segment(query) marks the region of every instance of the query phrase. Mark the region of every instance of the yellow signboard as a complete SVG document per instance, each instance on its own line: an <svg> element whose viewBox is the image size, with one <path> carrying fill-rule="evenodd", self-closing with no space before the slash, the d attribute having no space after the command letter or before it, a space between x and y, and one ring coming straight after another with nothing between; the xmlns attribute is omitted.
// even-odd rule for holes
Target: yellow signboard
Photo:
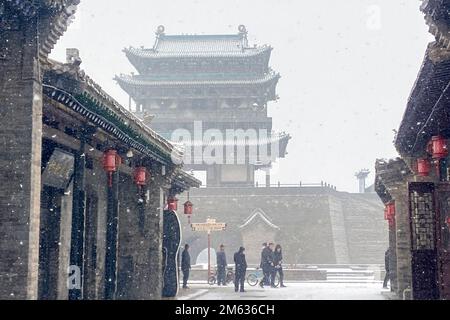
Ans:
<svg viewBox="0 0 450 320"><path fill-rule="evenodd" d="M193 223L192 222L191 227L193 231L205 231L209 232L214 231L221 231L225 230L226 226L226 223L222 223L218 222L217 223L215 219L207 219L206 223Z"/></svg>

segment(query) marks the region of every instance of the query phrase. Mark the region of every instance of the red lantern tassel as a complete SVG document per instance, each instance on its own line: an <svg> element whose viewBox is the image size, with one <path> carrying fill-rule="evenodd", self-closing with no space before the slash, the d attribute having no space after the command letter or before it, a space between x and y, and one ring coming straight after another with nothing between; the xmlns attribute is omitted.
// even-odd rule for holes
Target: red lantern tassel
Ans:
<svg viewBox="0 0 450 320"><path fill-rule="evenodd" d="M437 159L436 162L436 175L440 181L440 159Z"/></svg>
<svg viewBox="0 0 450 320"><path fill-rule="evenodd" d="M108 181L109 187L112 187L112 172L111 171L107 174L109 174Z"/></svg>

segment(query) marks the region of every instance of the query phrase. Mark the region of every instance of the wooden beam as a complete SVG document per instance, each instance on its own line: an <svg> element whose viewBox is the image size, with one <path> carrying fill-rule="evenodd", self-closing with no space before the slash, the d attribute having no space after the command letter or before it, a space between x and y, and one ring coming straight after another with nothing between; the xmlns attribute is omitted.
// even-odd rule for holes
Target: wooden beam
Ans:
<svg viewBox="0 0 450 320"><path fill-rule="evenodd" d="M80 150L81 143L80 140L61 131L44 124L43 127L43 137L75 150ZM87 155L95 159L101 159L104 153L97 149L93 146L86 143L85 145L84 152ZM132 168L126 165L121 165L118 170L123 173L128 175L132 175ZM133 150L133 153L140 154L137 150Z"/></svg>

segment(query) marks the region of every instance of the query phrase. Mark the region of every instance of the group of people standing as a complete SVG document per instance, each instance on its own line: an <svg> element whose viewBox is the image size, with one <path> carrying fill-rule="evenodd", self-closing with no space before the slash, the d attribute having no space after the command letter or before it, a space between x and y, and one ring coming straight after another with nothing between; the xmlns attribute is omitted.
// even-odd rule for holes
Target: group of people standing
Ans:
<svg viewBox="0 0 450 320"><path fill-rule="evenodd" d="M278 273L280 282L280 287L286 287L283 282L284 275L283 273L282 262L283 258L282 253L282 248L280 244L275 245L274 243L263 243L262 246L261 257L261 261L260 266L263 272L264 277L260 283L260 286L263 287L266 285L270 285L272 288L276 288L275 281L276 276Z"/></svg>
<svg viewBox="0 0 450 320"><path fill-rule="evenodd" d="M264 243L261 255L261 261L260 266L263 271L264 276L260 283L261 288L268 284L272 287L276 287L274 282L278 272L279 275L280 283L280 287L285 287L283 282L282 253L281 244L276 246L272 243ZM235 272L234 284L235 286L235 291L245 292L244 288L247 266L244 247L240 247L238 251L234 254ZM226 285L226 279L227 267L228 265L225 251L225 247L222 243L216 255L217 269L217 285ZM191 267L189 251L189 245L186 244L181 256L181 269L183 273L183 288L186 289L188 288L187 284Z"/></svg>

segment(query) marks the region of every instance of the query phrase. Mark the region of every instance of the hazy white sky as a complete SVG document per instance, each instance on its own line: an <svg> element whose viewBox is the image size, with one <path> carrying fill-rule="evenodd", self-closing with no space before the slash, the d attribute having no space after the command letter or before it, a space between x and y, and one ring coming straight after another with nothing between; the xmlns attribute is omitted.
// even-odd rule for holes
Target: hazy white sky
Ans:
<svg viewBox="0 0 450 320"><path fill-rule="evenodd" d="M154 40L156 27L161 24L165 25L167 34L189 33L194 34L236 33L238 24L246 25L251 43L269 44L274 47L270 66L283 75L278 86L279 102L269 104L269 115L273 117L274 130L289 132L293 137L289 144L287 157L274 166L272 181L284 183L313 182L326 181L345 191L357 191L357 182L353 173L362 168L373 170L375 159L397 156L393 145L394 129L398 128L410 92L421 64L427 43L432 41L419 8L419 0L307 0L180 0L160 1L138 0L82 0L76 20L54 50L52 57L61 60L65 60L65 47L80 48L83 69L124 106L128 106L128 97L113 80L114 74L129 73L134 70L122 51L123 47L138 46L152 47ZM369 184L374 180L371 173Z"/></svg>

